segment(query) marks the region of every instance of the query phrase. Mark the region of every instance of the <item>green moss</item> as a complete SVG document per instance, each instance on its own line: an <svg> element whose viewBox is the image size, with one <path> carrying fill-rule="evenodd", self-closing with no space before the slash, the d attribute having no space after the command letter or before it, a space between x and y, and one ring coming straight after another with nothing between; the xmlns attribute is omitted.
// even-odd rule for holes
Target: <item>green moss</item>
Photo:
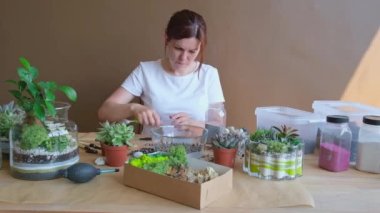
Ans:
<svg viewBox="0 0 380 213"><path fill-rule="evenodd" d="M21 137L21 142L20 147L25 150L28 150L36 148L40 146L41 144L48 143L49 139L48 133L46 129L43 126L34 124L35 125L28 125L23 127L23 129Z"/></svg>
<svg viewBox="0 0 380 213"><path fill-rule="evenodd" d="M145 154L138 158L132 158L129 163L130 165L147 170L160 174L165 174L170 170L168 169L173 168L177 169L184 166L187 166L187 161L186 150L184 146L182 145L177 145L175 146L171 146L168 153L156 155L149 155Z"/></svg>
<svg viewBox="0 0 380 213"><path fill-rule="evenodd" d="M168 171L169 167L169 158L168 156L158 155L148 155L144 154L139 158L134 158L129 162L131 165L136 167L145 169L159 174L164 174Z"/></svg>

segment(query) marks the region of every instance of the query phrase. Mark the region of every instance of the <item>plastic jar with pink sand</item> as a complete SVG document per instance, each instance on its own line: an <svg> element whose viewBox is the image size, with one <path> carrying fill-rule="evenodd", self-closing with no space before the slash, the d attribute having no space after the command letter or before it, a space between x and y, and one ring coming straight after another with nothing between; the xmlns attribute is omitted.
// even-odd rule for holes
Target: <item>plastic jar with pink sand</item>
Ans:
<svg viewBox="0 0 380 213"><path fill-rule="evenodd" d="M348 125L349 120L348 116L334 115L329 115L326 119L327 123L322 129L319 156L319 167L333 172L337 172L344 171L348 169L350 164L350 152L352 136L352 133Z"/></svg>

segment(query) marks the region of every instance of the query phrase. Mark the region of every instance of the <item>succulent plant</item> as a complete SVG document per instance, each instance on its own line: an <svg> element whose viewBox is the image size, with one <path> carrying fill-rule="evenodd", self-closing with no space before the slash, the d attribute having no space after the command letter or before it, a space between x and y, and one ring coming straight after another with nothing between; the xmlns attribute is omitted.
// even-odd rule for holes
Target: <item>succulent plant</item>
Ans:
<svg viewBox="0 0 380 213"><path fill-rule="evenodd" d="M289 127L285 126L287 125L282 125L280 128L275 126L271 127L277 131L276 136L280 141L287 141L294 142L297 138L299 136L296 132L299 130Z"/></svg>
<svg viewBox="0 0 380 213"><path fill-rule="evenodd" d="M256 141L258 142L263 140L267 140L269 138L273 138L274 134L274 132L272 130L268 129L260 129L256 130L252 135L251 133L250 140L252 141Z"/></svg>
<svg viewBox="0 0 380 213"><path fill-rule="evenodd" d="M265 153L287 153L292 151L296 148L299 148L302 144L298 134L297 133L298 130L287 126L283 125L280 127L273 126L271 129L259 129L254 133L250 137L251 141L258 142L250 146L255 152L260 154Z"/></svg>
<svg viewBox="0 0 380 213"><path fill-rule="evenodd" d="M50 139L43 144L44 148L49 151L52 151L56 149L59 151L63 151L69 144L72 139L72 137L69 133L64 123L55 123L52 121L45 121L44 124L49 133L49 135L48 133Z"/></svg>
<svg viewBox="0 0 380 213"><path fill-rule="evenodd" d="M249 135L245 129L241 128L234 129L236 128L232 126L231 126L222 130L216 135L211 139L214 146L220 148L230 149L237 148L238 144L245 141L249 138Z"/></svg>
<svg viewBox="0 0 380 213"><path fill-rule="evenodd" d="M134 136L135 135L134 131L134 127L132 125L124 123L110 123L107 121L103 123L101 123L101 128L99 128L99 132L96 133L96 140L110 146L121 146L125 145L129 146L133 146L133 145L130 141Z"/></svg>
<svg viewBox="0 0 380 213"><path fill-rule="evenodd" d="M16 105L13 101L9 103L2 106L0 106L0 137L3 137L8 138L9 130L14 126L22 123L25 117L25 112L17 105Z"/></svg>

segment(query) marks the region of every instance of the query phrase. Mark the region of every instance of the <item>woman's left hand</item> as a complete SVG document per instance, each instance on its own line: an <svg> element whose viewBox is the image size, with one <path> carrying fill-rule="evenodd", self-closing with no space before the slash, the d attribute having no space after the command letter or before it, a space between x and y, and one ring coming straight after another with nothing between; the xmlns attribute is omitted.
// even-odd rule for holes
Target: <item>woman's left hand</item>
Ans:
<svg viewBox="0 0 380 213"><path fill-rule="evenodd" d="M172 119L172 123L174 126L183 125L202 126L204 126L204 122L203 124L202 122L193 120L187 113L181 112L179 113L177 113L170 116L171 121Z"/></svg>

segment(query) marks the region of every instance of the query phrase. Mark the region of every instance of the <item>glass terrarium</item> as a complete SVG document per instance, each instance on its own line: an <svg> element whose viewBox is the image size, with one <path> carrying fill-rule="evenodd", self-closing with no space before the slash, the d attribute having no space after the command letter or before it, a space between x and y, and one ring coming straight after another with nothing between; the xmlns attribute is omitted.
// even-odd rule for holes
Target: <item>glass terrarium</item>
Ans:
<svg viewBox="0 0 380 213"><path fill-rule="evenodd" d="M52 117L47 117L44 122L28 122L27 119L24 123L13 128L10 134L10 163L11 175L16 178L28 180L40 180L53 179L61 176L60 171L78 162L79 160L79 155L77 137L77 125L72 121L68 121L68 111L71 105L67 103L60 102L56 102L54 106L56 110L56 116Z"/></svg>
<svg viewBox="0 0 380 213"><path fill-rule="evenodd" d="M152 139L153 145L156 151L164 151L164 152L168 151L169 147L173 145L177 145L181 144L185 146L187 153L191 153L195 155L199 154L200 157L207 139L208 130L204 128L200 127L183 125L181 126L175 126L169 125L167 126L163 126L153 129L152 130Z"/></svg>
<svg viewBox="0 0 380 213"><path fill-rule="evenodd" d="M270 129L260 129L258 130L250 136L250 141L245 142L245 153L243 163L243 171L247 173L251 176L254 176L262 179L277 180L291 180L301 176L303 172L303 147L304 145L296 132L298 130L287 127L284 125L280 128L274 127Z"/></svg>
<svg viewBox="0 0 380 213"><path fill-rule="evenodd" d="M302 176L303 145L292 146L287 152L281 153L263 151L265 144L258 142L252 142L247 145L247 151L249 155L245 157L245 164L243 165L247 167L243 170L248 171L249 176L254 176L262 179L285 180L295 179L296 178Z"/></svg>

